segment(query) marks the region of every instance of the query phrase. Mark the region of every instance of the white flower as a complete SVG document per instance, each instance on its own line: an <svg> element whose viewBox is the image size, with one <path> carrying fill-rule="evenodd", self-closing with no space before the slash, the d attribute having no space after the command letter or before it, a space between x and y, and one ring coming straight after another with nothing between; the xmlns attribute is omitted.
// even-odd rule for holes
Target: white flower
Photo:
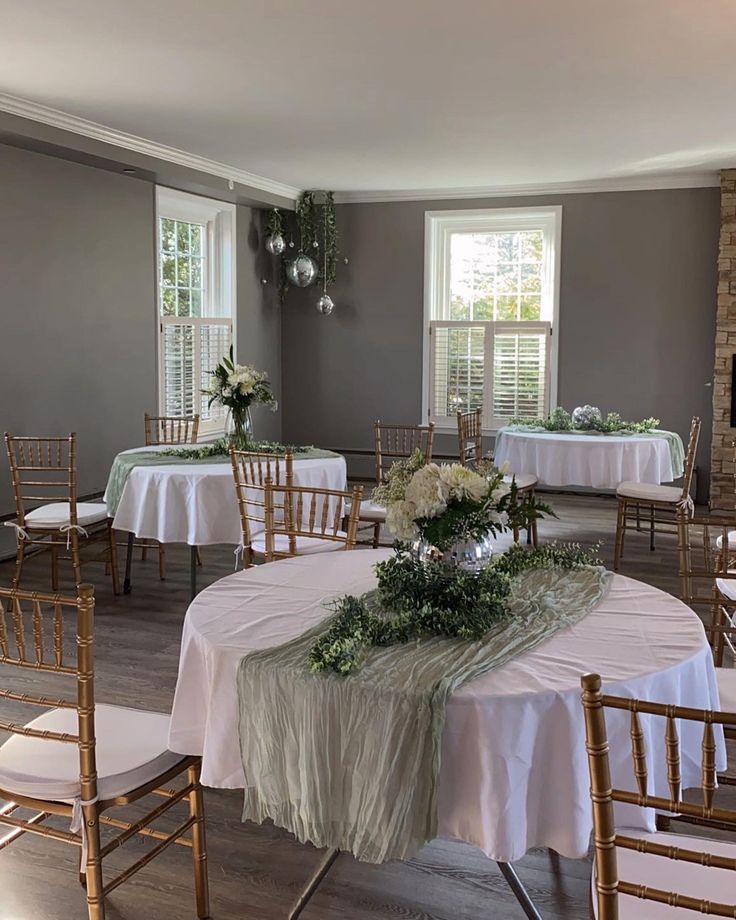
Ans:
<svg viewBox="0 0 736 920"><path fill-rule="evenodd" d="M453 497L460 499L467 498L473 501L482 501L488 494L488 483L486 479L475 472L459 464L446 464L439 467L439 475L443 494L446 498Z"/></svg>
<svg viewBox="0 0 736 920"><path fill-rule="evenodd" d="M416 507L411 501L399 501L388 506L386 516L386 520L387 526L397 539L404 541L410 541L415 539L418 535L418 530L414 520L418 516Z"/></svg>
<svg viewBox="0 0 736 920"><path fill-rule="evenodd" d="M263 379L263 375L250 366L239 365L235 365L233 372L228 375L228 382L234 391L238 391L244 395L249 395L253 393L256 384Z"/></svg>
<svg viewBox="0 0 736 920"><path fill-rule="evenodd" d="M447 509L447 503L441 487L440 474L440 469L436 464L432 463L424 466L415 473L406 488L405 499L416 507L416 517L436 517Z"/></svg>

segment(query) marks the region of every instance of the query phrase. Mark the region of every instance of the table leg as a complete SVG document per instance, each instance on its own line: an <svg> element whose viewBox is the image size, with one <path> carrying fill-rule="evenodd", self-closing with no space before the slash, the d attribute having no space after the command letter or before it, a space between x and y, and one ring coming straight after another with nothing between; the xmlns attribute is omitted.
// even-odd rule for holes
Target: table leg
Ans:
<svg viewBox="0 0 736 920"><path fill-rule="evenodd" d="M312 897L320 884L337 858L340 851L336 849L328 849L314 873L294 905L288 916L288 920L297 920Z"/></svg>
<svg viewBox="0 0 736 920"><path fill-rule="evenodd" d="M123 593L127 595L131 593L131 576L132 560L135 536L133 532L129 532L127 539L127 548L126 555L125 572L123 588Z"/></svg>
<svg viewBox="0 0 736 920"><path fill-rule="evenodd" d="M511 864L504 862L497 861L497 864L504 878L514 894L526 916L530 920L542 920L542 916L537 909L515 870Z"/></svg>
<svg viewBox="0 0 736 920"><path fill-rule="evenodd" d="M196 546L192 545L190 548L190 591L192 600L197 595L197 570L198 554Z"/></svg>

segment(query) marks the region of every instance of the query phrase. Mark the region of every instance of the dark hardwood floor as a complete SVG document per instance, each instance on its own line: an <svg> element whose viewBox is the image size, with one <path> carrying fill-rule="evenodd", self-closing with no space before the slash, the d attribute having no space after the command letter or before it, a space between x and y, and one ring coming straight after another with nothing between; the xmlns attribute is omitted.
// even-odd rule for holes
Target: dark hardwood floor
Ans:
<svg viewBox="0 0 736 920"><path fill-rule="evenodd" d="M524 916L494 863L472 846L436 840L411 861L373 867L341 855L302 917L306 920L509 920ZM155 551L144 564L135 558L133 593L115 599L100 564L85 566L84 577L96 586L96 700L162 711L170 708L177 675L180 634L189 596L189 551L184 547L168 547L168 580L159 582ZM207 790L206 798L210 885L213 920L281 920L319 860L320 853L270 825L241 824L241 793ZM70 847L27 835L0 852L0 920L70 920L87 916L83 894L77 880L76 852ZM195 916L189 851L177 847L171 848L108 898L109 920L177 920ZM561 859L545 851L532 851L516 866L545 919L578 920L588 917L590 861ZM540 523L540 537L592 543L602 539L601 556L611 565L616 508L613 498L552 494L547 497L560 517ZM650 553L646 534L629 536L622 572L677 594L677 562L674 536L659 536L656 553ZM202 549L201 587L233 571L231 547L209 547ZM22 586L50 591L48 555L29 559ZM113 870L138 857L149 844L133 840L109 862ZM0 563L0 584L10 584L12 563ZM11 711L0 703L0 719ZM65 587L71 591L71 579L67 570Z"/></svg>

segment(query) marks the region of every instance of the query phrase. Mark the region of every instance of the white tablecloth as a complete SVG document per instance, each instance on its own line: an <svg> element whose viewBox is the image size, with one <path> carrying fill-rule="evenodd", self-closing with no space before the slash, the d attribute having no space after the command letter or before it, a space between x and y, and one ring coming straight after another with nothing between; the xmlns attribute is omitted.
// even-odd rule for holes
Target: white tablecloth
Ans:
<svg viewBox="0 0 736 920"><path fill-rule="evenodd" d="M602 436L500 430L496 438L494 453L496 466L508 463L510 473L533 473L544 486L581 486L599 489L615 489L622 481L631 481L658 484L672 481L675 477L668 440L660 437Z"/></svg>
<svg viewBox="0 0 736 920"><path fill-rule="evenodd" d="M200 546L223 543L240 544L242 536L241 525L230 461L218 463L204 463L140 466L131 470L124 487L113 522L113 528L134 533L138 538L152 538L164 543L184 543ZM331 457L294 460L294 485L341 490L346 489L346 463L344 457L336 454ZM123 453L140 453L147 448L136 448ZM256 525L252 528L254 534L263 530Z"/></svg>
<svg viewBox="0 0 736 920"><path fill-rule="evenodd" d="M443 738L439 796L439 835L475 843L491 858L513 862L534 846L550 847L564 855L578 859L586 854L592 829L579 681L585 671L601 672L607 691L702 708L718 708L718 695L710 650L698 617L677 599L639 582L617 575L601 605L574 627L565 629L534 650L458 689L449 701ZM390 550L359 550L285 560L261 566L222 579L199 594L189 607L184 624L179 673L168 742L174 752L203 755L203 783L220 789L244 786L238 738L237 666L242 656L252 650L273 647L303 632L326 615L325 602L346 592L361 593L374 585L373 563L390 555ZM635 788L629 755L628 714L615 712L610 719L613 779ZM658 754L659 771L652 770L652 789L668 797L664 752L664 724L643 716L648 750ZM682 764L684 784L699 784L701 730L682 725ZM722 740L719 747L720 769L726 768Z"/></svg>

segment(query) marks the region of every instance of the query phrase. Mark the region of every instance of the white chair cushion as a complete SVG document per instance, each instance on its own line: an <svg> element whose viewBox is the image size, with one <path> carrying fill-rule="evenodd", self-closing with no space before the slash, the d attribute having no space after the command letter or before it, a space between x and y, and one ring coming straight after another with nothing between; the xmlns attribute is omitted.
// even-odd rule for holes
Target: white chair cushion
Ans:
<svg viewBox="0 0 736 920"><path fill-rule="evenodd" d="M184 756L167 750L170 715L99 704L95 714L96 752L99 799L108 799L127 793L156 778L181 761ZM70 801L80 796L79 774L80 770L78 745L70 743L13 735L0 748L0 787L7 792L50 801ZM27 724L35 729L78 734L77 710L53 709Z"/></svg>
<svg viewBox="0 0 736 920"><path fill-rule="evenodd" d="M617 847L618 876L620 880L726 904L736 904L736 888L733 871L711 868ZM678 908L626 895L618 895L619 920L689 920L704 917L701 912ZM648 833L636 829L616 828L619 834L659 843L723 856L732 859L736 858L736 844L678 834ZM598 914L594 871L592 882L592 894L595 918Z"/></svg>
<svg viewBox="0 0 736 920"><path fill-rule="evenodd" d="M32 510L25 515L26 523L30 526L49 528L59 528L70 523L70 503L51 503ZM106 503L95 503L77 502L77 521L80 526L85 526L104 521L108 517Z"/></svg>
<svg viewBox="0 0 736 920"><path fill-rule="evenodd" d="M731 531L728 535L728 547L736 550L736 531ZM716 541L716 545L718 549L721 549L723 544L723 537L719 536Z"/></svg>
<svg viewBox="0 0 736 920"><path fill-rule="evenodd" d="M716 585L719 592L727 599L734 601L736 601L736 578L718 578L716 581ZM734 571L729 568L729 572Z"/></svg>
<svg viewBox="0 0 736 920"><path fill-rule="evenodd" d="M369 499L365 499L361 501L359 517L360 521L378 522L381 523L386 521L386 510L384 506L374 502ZM351 500L347 499L344 505L344 515L348 516L352 506Z"/></svg>
<svg viewBox="0 0 736 920"><path fill-rule="evenodd" d="M512 478L515 479L516 485L519 490L534 488L538 485L538 478L532 474L520 473L522 474L508 474L504 476L504 482L511 484Z"/></svg>
<svg viewBox="0 0 736 920"><path fill-rule="evenodd" d="M718 667L716 671L720 703L720 707L722 711L730 713L736 713L736 669L732 668Z"/></svg>
<svg viewBox="0 0 736 920"><path fill-rule="evenodd" d="M682 489L675 486L668 486L626 481L617 486L617 495L642 501L649 501L664 502L674 504L678 503L682 497Z"/></svg>
<svg viewBox="0 0 736 920"><path fill-rule="evenodd" d="M297 537L296 546L298 555L306 555L345 549L345 544L337 541L315 537ZM289 538L283 534L275 534L274 548L277 553L289 553ZM266 554L265 535L260 535L253 540L251 546L254 552L262 555ZM341 531L337 533L345 540L347 535Z"/></svg>

